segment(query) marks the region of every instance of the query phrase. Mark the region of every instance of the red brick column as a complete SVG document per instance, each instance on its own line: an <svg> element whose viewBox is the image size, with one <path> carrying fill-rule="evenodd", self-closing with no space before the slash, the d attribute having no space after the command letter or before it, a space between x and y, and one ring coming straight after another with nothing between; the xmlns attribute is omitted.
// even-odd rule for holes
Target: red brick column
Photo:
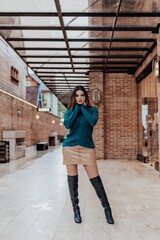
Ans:
<svg viewBox="0 0 160 240"><path fill-rule="evenodd" d="M138 141L137 132L137 85L134 76L129 76L127 74L105 73L104 88L104 126L105 154L105 159L136 159L137 155L137 139Z"/></svg>

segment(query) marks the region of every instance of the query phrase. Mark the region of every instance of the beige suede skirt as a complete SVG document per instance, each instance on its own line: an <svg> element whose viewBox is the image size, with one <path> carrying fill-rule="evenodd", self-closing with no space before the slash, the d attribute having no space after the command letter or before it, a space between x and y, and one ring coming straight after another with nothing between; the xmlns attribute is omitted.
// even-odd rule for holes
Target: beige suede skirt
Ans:
<svg viewBox="0 0 160 240"><path fill-rule="evenodd" d="M88 148L78 145L79 146L67 147L62 147L63 160L63 164L68 165L74 165L72 164L81 165L96 165L96 159L95 148Z"/></svg>

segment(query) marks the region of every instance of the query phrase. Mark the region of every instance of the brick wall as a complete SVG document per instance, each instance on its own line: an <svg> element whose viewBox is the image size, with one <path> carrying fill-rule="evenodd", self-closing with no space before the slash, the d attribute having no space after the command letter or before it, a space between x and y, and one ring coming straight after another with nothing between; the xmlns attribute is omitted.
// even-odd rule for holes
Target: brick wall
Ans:
<svg viewBox="0 0 160 240"><path fill-rule="evenodd" d="M27 146L31 146L35 144L40 141L48 141L48 137L52 132L56 131L60 135L65 135L66 131L64 127L60 125L60 118L53 115L49 113L39 112L37 112L37 108L34 107L28 104L0 91L0 97L1 101L0 108L0 140L2 140L2 131L5 130L25 130L26 132L26 142ZM20 114L18 116L17 112L18 108L20 110ZM39 119L36 119L36 115L39 115ZM53 125L52 120L56 121Z"/></svg>
<svg viewBox="0 0 160 240"><path fill-rule="evenodd" d="M105 148L104 150L105 154L105 158L110 159L116 159L120 158L125 159L136 159L137 153L137 144L138 140L137 131L137 86L134 78L127 75L129 74L106 74L105 78L104 93L104 124Z"/></svg>
<svg viewBox="0 0 160 240"><path fill-rule="evenodd" d="M97 106L99 111L99 119L97 124L94 130L94 138L96 149L97 159L136 159L138 151L138 133L137 129L138 125L137 104L137 85L135 81L134 77L129 77L128 74L107 74L104 76L102 72L91 72L90 75L90 98L92 103L92 91L97 87L99 88L101 95L101 103Z"/></svg>
<svg viewBox="0 0 160 240"><path fill-rule="evenodd" d="M157 97L153 98L152 96L151 98L147 98L148 110L148 114L152 116L153 119L154 117L154 113L157 113L158 111L158 101Z"/></svg>

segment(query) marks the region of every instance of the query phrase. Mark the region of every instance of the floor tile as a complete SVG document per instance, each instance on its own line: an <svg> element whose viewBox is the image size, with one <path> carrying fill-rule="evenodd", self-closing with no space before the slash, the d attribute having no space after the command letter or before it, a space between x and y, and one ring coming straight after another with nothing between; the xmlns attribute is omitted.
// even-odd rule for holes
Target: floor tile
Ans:
<svg viewBox="0 0 160 240"><path fill-rule="evenodd" d="M75 224L73 217L73 212L68 189L66 168L62 163L62 156L61 147L59 147L44 153L32 159L21 159L0 165L0 240L64 240L95 240L93 239L108 240L159 240L160 232L160 227L159 223L160 215L160 194L159 187L160 183L159 174L151 165L132 160L102 160L97 162L100 174L111 205L115 224L111 225L106 222L104 211L98 198L88 178L83 166L79 166L79 196L82 219L82 224Z"/></svg>

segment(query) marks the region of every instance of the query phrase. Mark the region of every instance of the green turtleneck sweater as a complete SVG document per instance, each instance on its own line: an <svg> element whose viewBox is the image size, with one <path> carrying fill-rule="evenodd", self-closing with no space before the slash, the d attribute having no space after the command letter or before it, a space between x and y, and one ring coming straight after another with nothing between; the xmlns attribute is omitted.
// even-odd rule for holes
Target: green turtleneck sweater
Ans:
<svg viewBox="0 0 160 240"><path fill-rule="evenodd" d="M92 137L93 130L93 126L97 123L98 119L98 110L97 108L93 106L89 107L84 105L77 105L76 103L74 110L67 109L64 116L64 126L68 129L70 129L69 133L66 136L66 138L63 143L63 147L70 146L76 146L78 145L83 146L89 148L95 148L95 146Z"/></svg>

